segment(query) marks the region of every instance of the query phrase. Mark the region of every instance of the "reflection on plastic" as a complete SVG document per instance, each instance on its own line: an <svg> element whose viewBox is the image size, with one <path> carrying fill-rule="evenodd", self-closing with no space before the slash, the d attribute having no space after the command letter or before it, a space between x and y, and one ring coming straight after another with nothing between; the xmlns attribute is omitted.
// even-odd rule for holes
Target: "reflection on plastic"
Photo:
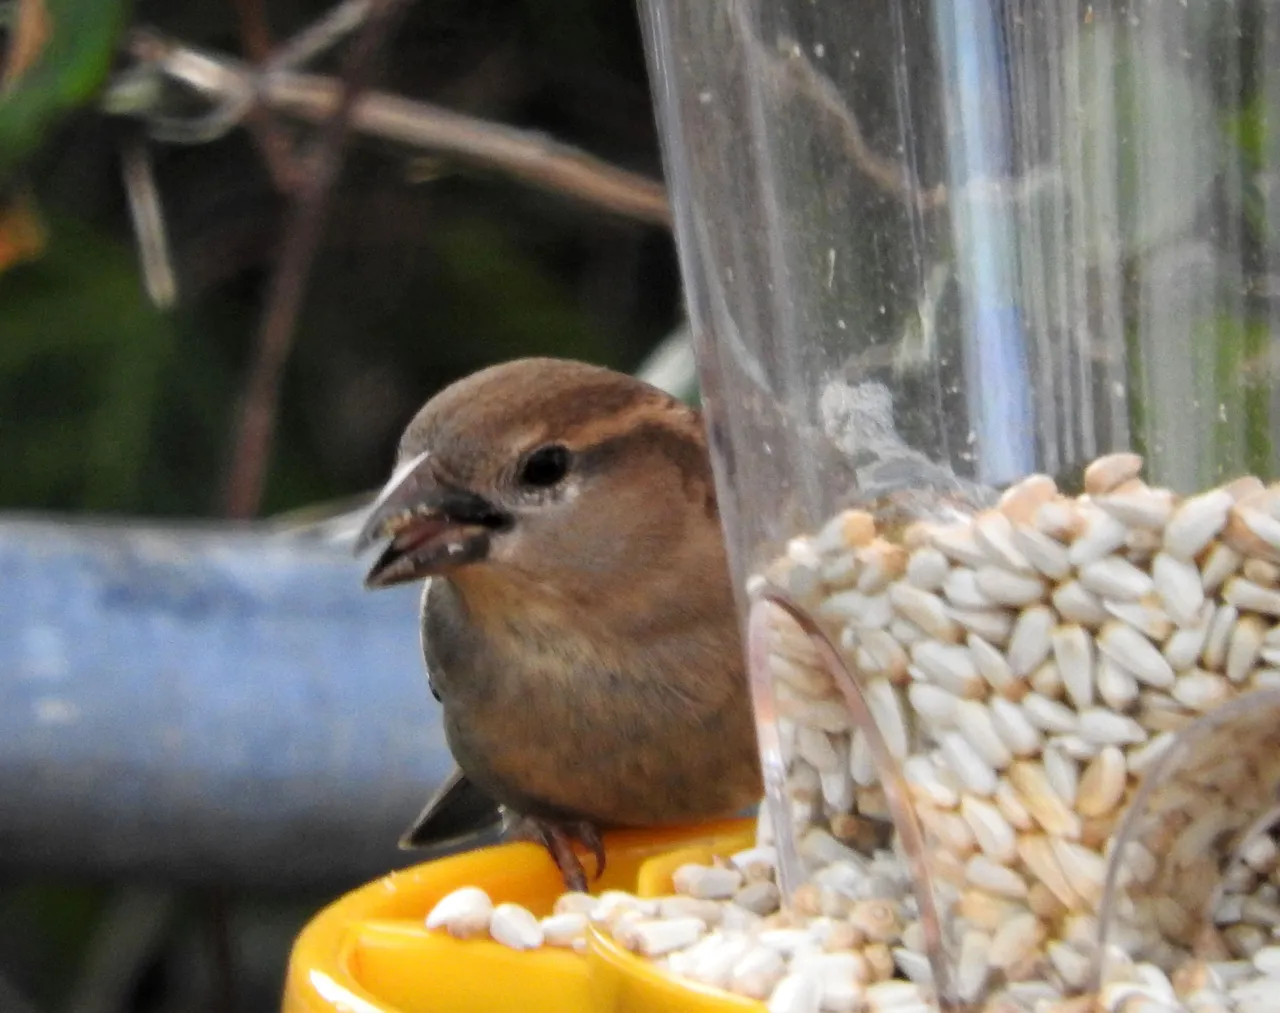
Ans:
<svg viewBox="0 0 1280 1013"><path fill-rule="evenodd" d="M769 668L769 641L780 610L796 623L810 639L819 660L841 692L854 723L866 739L904 857L909 868L938 999L944 1013L955 1008L955 993L951 984L952 951L944 937L924 839L900 769L883 738L861 689L819 625L781 589L766 585L757 590L749 615L749 665L767 792L766 803L774 828L788 828L793 820L786 785L786 766L781 750ZM775 834L779 855L779 871L786 899L803 876L792 835L784 832ZM758 709L761 698L767 698L768 710Z"/></svg>
<svg viewBox="0 0 1280 1013"><path fill-rule="evenodd" d="M1178 731L1135 794L1115 838L1099 915L1098 981L1105 980L1108 941L1116 943L1134 959L1152 962L1170 973L1188 953L1216 960L1212 908L1225 875L1244 844L1271 823L1280 793L1280 690L1247 693Z"/></svg>

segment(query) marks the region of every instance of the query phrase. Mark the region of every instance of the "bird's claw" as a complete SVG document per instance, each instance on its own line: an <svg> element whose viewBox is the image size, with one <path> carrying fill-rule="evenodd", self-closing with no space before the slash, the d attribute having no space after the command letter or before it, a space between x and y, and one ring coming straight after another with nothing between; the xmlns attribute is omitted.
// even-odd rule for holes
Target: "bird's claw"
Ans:
<svg viewBox="0 0 1280 1013"><path fill-rule="evenodd" d="M605 869L606 859L603 842L596 827L591 823L584 821L561 823L535 817L525 817L516 831L517 836L536 842L546 848L559 870L568 889L580 892L587 892L587 876L573 846L575 841L588 849L595 859L595 875L591 878L598 879Z"/></svg>

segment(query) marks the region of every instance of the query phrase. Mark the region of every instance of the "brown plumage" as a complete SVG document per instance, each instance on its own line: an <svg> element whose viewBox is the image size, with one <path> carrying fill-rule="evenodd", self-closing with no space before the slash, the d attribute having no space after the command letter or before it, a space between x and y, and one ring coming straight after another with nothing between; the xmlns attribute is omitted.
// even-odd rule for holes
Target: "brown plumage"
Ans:
<svg viewBox="0 0 1280 1013"><path fill-rule="evenodd" d="M477 791L526 819L525 827L550 848L571 886L585 882L567 839L577 837L598 849L597 828L673 824L733 814L757 800L760 790L756 748L735 612L701 419L697 413L641 381L597 367L562 360L525 359L486 369L447 388L422 409L403 435L397 470L371 514L360 544L391 539L366 581L375 587L431 576L423 597L422 634L430 681L443 706L446 737L463 774L442 788L407 836L411 845L457 834L485 810Z"/></svg>

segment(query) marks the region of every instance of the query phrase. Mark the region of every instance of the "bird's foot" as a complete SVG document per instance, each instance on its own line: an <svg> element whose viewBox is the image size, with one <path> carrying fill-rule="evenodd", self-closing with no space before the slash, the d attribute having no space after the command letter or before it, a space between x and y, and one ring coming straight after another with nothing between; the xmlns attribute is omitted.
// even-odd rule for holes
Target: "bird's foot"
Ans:
<svg viewBox="0 0 1280 1013"><path fill-rule="evenodd" d="M598 879L605 869L606 859L602 840L596 826L586 821L561 822L525 816L517 826L513 835L519 838L533 841L546 848L559 870L568 889L585 893L587 889L587 880L584 868L574 849L575 841L588 849L595 859L596 870L593 879Z"/></svg>

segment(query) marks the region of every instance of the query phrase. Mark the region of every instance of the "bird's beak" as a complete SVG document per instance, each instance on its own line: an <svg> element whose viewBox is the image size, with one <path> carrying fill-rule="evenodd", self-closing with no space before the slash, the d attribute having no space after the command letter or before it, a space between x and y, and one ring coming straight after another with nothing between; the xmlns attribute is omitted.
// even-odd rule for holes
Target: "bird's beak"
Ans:
<svg viewBox="0 0 1280 1013"><path fill-rule="evenodd" d="M400 465L372 505L354 547L358 554L379 542L390 541L365 577L366 588L381 588L435 575L484 558L488 553L491 534L509 526L512 520L482 497L437 480L427 452Z"/></svg>

